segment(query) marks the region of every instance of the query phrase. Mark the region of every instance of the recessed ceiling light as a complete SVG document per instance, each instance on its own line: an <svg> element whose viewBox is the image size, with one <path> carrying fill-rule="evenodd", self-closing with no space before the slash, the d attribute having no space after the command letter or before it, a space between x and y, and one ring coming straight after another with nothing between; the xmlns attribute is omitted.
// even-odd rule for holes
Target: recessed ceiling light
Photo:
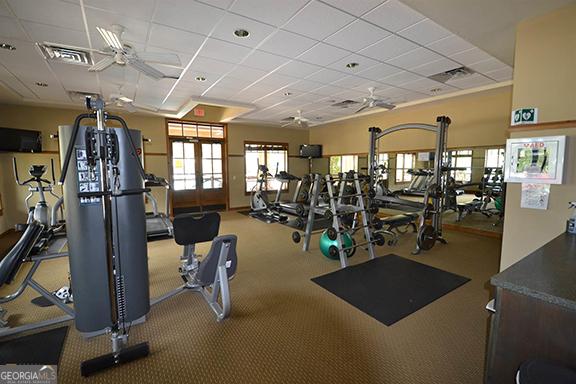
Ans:
<svg viewBox="0 0 576 384"><path fill-rule="evenodd" d="M234 35L240 38L246 38L249 36L250 32L244 29L237 29L234 31Z"/></svg>
<svg viewBox="0 0 576 384"><path fill-rule="evenodd" d="M290 96L293 94L290 92L285 92L284 95L286 96Z"/></svg>
<svg viewBox="0 0 576 384"><path fill-rule="evenodd" d="M355 62L351 62L351 63L346 64L346 67L350 69L351 69L355 68L359 66L359 63Z"/></svg>
<svg viewBox="0 0 576 384"><path fill-rule="evenodd" d="M432 93L436 93L442 91L442 88L434 88L429 91Z"/></svg>
<svg viewBox="0 0 576 384"><path fill-rule="evenodd" d="M36 82L35 84L40 87L47 87L48 85L47 83L41 82Z"/></svg>
<svg viewBox="0 0 576 384"><path fill-rule="evenodd" d="M203 82L206 81L206 78L202 76L198 76L194 79L197 81Z"/></svg>
<svg viewBox="0 0 576 384"><path fill-rule="evenodd" d="M8 50L16 50L16 47L10 44L4 43L0 43L0 48Z"/></svg>

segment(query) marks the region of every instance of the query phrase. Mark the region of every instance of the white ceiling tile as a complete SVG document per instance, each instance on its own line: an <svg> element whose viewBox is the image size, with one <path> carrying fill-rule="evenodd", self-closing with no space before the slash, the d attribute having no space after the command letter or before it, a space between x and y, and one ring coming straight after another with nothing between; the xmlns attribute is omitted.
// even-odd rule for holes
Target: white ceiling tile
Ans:
<svg viewBox="0 0 576 384"><path fill-rule="evenodd" d="M362 56L356 54L352 54L341 59L329 65L329 69L330 68L343 72L347 74L357 74L361 71L372 68L379 64L379 62L375 60ZM346 65L351 63L359 64L355 67L349 69Z"/></svg>
<svg viewBox="0 0 576 384"><path fill-rule="evenodd" d="M197 1L183 0L178 1L172 0L162 0L158 5L152 21L177 28L192 32L208 35L217 23L221 20L224 15L224 11L220 9L196 2Z"/></svg>
<svg viewBox="0 0 576 384"><path fill-rule="evenodd" d="M49 42L66 45L70 45L78 47L88 47L88 41L85 33L80 33L74 30L43 24L31 22L23 21L22 24L34 42Z"/></svg>
<svg viewBox="0 0 576 384"><path fill-rule="evenodd" d="M390 33L365 21L358 19L340 30L326 39L326 42L339 47L352 51L357 51L362 49L390 35Z"/></svg>
<svg viewBox="0 0 576 384"><path fill-rule="evenodd" d="M181 80L177 86L176 90L186 91L192 95L200 95L213 85L218 78L213 76L212 78L206 77L206 81L202 82L197 81L193 80L191 81L185 80Z"/></svg>
<svg viewBox="0 0 576 384"><path fill-rule="evenodd" d="M404 71L382 78L380 81L385 84L394 86L398 86L407 82L414 81L423 77L406 71Z"/></svg>
<svg viewBox="0 0 576 384"><path fill-rule="evenodd" d="M24 98L36 99L36 95L28 88L19 81L2 67L0 65L0 86L4 86L13 92L14 92Z"/></svg>
<svg viewBox="0 0 576 384"><path fill-rule="evenodd" d="M326 85L319 88L313 90L312 93L324 96L331 96L336 95L345 91L345 89L338 87L330 85Z"/></svg>
<svg viewBox="0 0 576 384"><path fill-rule="evenodd" d="M424 76L429 76L451 70L460 67L461 65L451 60L445 58L441 58L441 59L430 62L417 67L411 68L411 72L412 71Z"/></svg>
<svg viewBox="0 0 576 384"><path fill-rule="evenodd" d="M205 57L201 56L197 56L192 63L189 68L187 72L184 76L184 79L192 81L200 74L209 74L213 76L205 76L209 79L214 79L215 77L219 77L230 71L234 68L234 64L229 63Z"/></svg>
<svg viewBox="0 0 576 384"><path fill-rule="evenodd" d="M250 49L245 47L212 38L210 38L200 51L200 55L218 60L234 63L238 63L244 59L251 51Z"/></svg>
<svg viewBox="0 0 576 384"><path fill-rule="evenodd" d="M434 42L450 35L452 33L446 29L428 18L417 23L398 32L399 35L423 45L425 45Z"/></svg>
<svg viewBox="0 0 576 384"><path fill-rule="evenodd" d="M489 59L485 60L472 64L468 65L468 67L478 72L484 73L486 72L493 71L507 67L507 65L498 60L494 58Z"/></svg>
<svg viewBox="0 0 576 384"><path fill-rule="evenodd" d="M5 2L0 0L0 16L9 16L9 17L13 16L12 12L10 11Z"/></svg>
<svg viewBox="0 0 576 384"><path fill-rule="evenodd" d="M485 75L497 81L502 81L511 80L513 77L513 68L512 68L508 66L505 67L494 71L486 72Z"/></svg>
<svg viewBox="0 0 576 384"><path fill-rule="evenodd" d="M188 53L178 52L171 49L167 49L163 47L160 47L151 45L147 45L144 51L150 53L164 53L178 56L180 60L180 68L184 68L190 61L194 55L193 53Z"/></svg>
<svg viewBox="0 0 576 384"><path fill-rule="evenodd" d="M198 0L199 2L204 3L211 6L217 7L222 9L226 9L235 1L233 0Z"/></svg>
<svg viewBox="0 0 576 384"><path fill-rule="evenodd" d="M329 84L346 76L344 73L329 69L324 69L307 77L306 80L309 80L325 84Z"/></svg>
<svg viewBox="0 0 576 384"><path fill-rule="evenodd" d="M257 50L255 50L244 60L242 64L254 68L269 71L274 69L287 62L289 59L282 57L269 53Z"/></svg>
<svg viewBox="0 0 576 384"><path fill-rule="evenodd" d="M153 14L155 2L154 0L124 0L120 1L114 0L84 0L84 4L87 8L92 7L101 9L118 14L120 14L134 18L149 21Z"/></svg>
<svg viewBox="0 0 576 384"><path fill-rule="evenodd" d="M28 40L27 36L18 24L17 20L13 18L0 16L0 35L1 37L18 39L23 40Z"/></svg>
<svg viewBox="0 0 576 384"><path fill-rule="evenodd" d="M360 16L370 10L374 8L386 0L337 0L322 0L326 3L328 3L335 7L352 14L356 16Z"/></svg>
<svg viewBox="0 0 576 384"><path fill-rule="evenodd" d="M428 48L441 54L448 56L464 51L474 48L474 46L463 39L456 35L453 34L448 36L437 41L431 43L427 45Z"/></svg>
<svg viewBox="0 0 576 384"><path fill-rule="evenodd" d="M419 47L419 46L401 37L394 35L392 35L370 46L359 51L358 53L380 61L385 61L413 50Z"/></svg>
<svg viewBox="0 0 576 384"><path fill-rule="evenodd" d="M473 75L453 80L448 81L447 84L458 88L464 89L477 87L494 83L493 80L479 74L473 74Z"/></svg>
<svg viewBox="0 0 576 384"><path fill-rule="evenodd" d="M349 52L336 47L331 46L323 43L318 44L298 57L298 59L307 62L318 65L325 66L330 64L350 54Z"/></svg>
<svg viewBox="0 0 576 384"><path fill-rule="evenodd" d="M307 92L318 88L324 85L324 84L313 81L307 80L302 80L298 82L290 85L290 88L293 89L300 91Z"/></svg>
<svg viewBox="0 0 576 384"><path fill-rule="evenodd" d="M214 37L237 44L253 48L259 44L275 30L275 28L269 25L252 20L241 16L228 13L224 17L213 32L212 37ZM249 36L242 38L237 37L233 32L238 29L244 29L249 31Z"/></svg>
<svg viewBox="0 0 576 384"><path fill-rule="evenodd" d="M473 48L450 56L454 61L456 61L465 65L468 65L492 58L492 57L483 51L477 48Z"/></svg>
<svg viewBox="0 0 576 384"><path fill-rule="evenodd" d="M261 70L241 65L237 65L232 71L227 74L230 76L238 78L245 79L251 83L265 76L268 72Z"/></svg>
<svg viewBox="0 0 576 384"><path fill-rule="evenodd" d="M277 73L295 77L303 78L312 74L319 71L322 67L300 61L292 60L286 64L276 70L275 73Z"/></svg>
<svg viewBox="0 0 576 384"><path fill-rule="evenodd" d="M134 69L127 66L113 65L112 66L99 73L100 79L103 81L107 81L116 84L124 84L128 83L135 84L137 83L140 76L140 72Z"/></svg>
<svg viewBox="0 0 576 384"><path fill-rule="evenodd" d="M367 89L363 90L345 89L347 90L342 90L342 92L333 94L337 97L337 98L355 100L361 100L369 95L369 91Z"/></svg>
<svg viewBox="0 0 576 384"><path fill-rule="evenodd" d="M368 79L373 80L379 80L387 76L397 73L402 72L402 70L390 65L382 63L375 66L371 68L358 72L358 76Z"/></svg>
<svg viewBox="0 0 576 384"><path fill-rule="evenodd" d="M288 23L283 26L283 29L301 34L318 40L322 40L332 34L354 20L354 17L334 8L317 1L311 1L292 19Z"/></svg>
<svg viewBox="0 0 576 384"><path fill-rule="evenodd" d="M243 89L252 83L253 81L249 80L245 78L239 78L228 76L226 76L217 83L217 86L232 90L233 89L239 91Z"/></svg>
<svg viewBox="0 0 576 384"><path fill-rule="evenodd" d="M410 69L427 63L441 59L443 57L438 54L425 48L419 48L414 50L387 61L388 64L396 66L402 68L406 69Z"/></svg>
<svg viewBox="0 0 576 384"><path fill-rule="evenodd" d="M440 87L443 84L424 77L417 80L412 81L401 84L402 87L411 90L418 91L426 93L433 89Z"/></svg>
<svg viewBox="0 0 576 384"><path fill-rule="evenodd" d="M258 84L262 84L267 86L271 86L277 88L281 88L298 81L298 79L292 77L279 74L273 73L261 79Z"/></svg>
<svg viewBox="0 0 576 384"><path fill-rule="evenodd" d="M100 48L107 45L95 27L102 27L110 30L113 24L121 25L125 28L121 36L122 40L127 41L141 43L146 43L150 24L147 22L126 17L118 14L96 9L88 8L86 11L86 16L89 28L90 35L92 43L95 48ZM67 23L62 25L68 25Z"/></svg>
<svg viewBox="0 0 576 384"><path fill-rule="evenodd" d="M449 85L445 84L439 84L426 92L422 91L422 92L427 94L430 96L436 96L453 92L458 91L458 89Z"/></svg>
<svg viewBox="0 0 576 384"><path fill-rule="evenodd" d="M101 91L98 87L97 76L94 72L88 72L86 67L82 66L63 64L65 63L59 63L53 62L51 66L54 72L58 77L64 88L71 91L93 92L97 93Z"/></svg>
<svg viewBox="0 0 576 384"><path fill-rule="evenodd" d="M232 12L270 24L277 26L280 26L290 19L298 10L308 2L308 0L273 1L251 0L237 0L230 9Z"/></svg>
<svg viewBox="0 0 576 384"><path fill-rule="evenodd" d="M219 88L216 86L208 91L207 93L201 95L204 97L206 97L218 99L229 99L236 98L237 96L237 91L235 90L231 90L223 88Z"/></svg>
<svg viewBox="0 0 576 384"><path fill-rule="evenodd" d="M80 31L84 30L82 15L80 6L73 4L64 2L57 0L42 0L42 7L37 0L9 0L8 4L15 13L18 18L25 20L48 24L56 26L63 26Z"/></svg>
<svg viewBox="0 0 576 384"><path fill-rule="evenodd" d="M149 43L152 46L157 46L166 48L174 51L192 54L195 54L202 44L205 38L201 35L180 30L157 24L151 24Z"/></svg>
<svg viewBox="0 0 576 384"><path fill-rule="evenodd" d="M364 86L367 88L371 83L372 85L372 81L356 76L350 75L337 80L331 83L331 85L332 85L344 88L354 88Z"/></svg>
<svg viewBox="0 0 576 384"><path fill-rule="evenodd" d="M398 1L396 0L389 0L363 16L362 18L390 31L396 32L418 22L419 21L425 18L424 16Z"/></svg>
<svg viewBox="0 0 576 384"><path fill-rule="evenodd" d="M268 38L258 49L265 51L290 58L295 57L313 46L317 41L290 32L279 30Z"/></svg>

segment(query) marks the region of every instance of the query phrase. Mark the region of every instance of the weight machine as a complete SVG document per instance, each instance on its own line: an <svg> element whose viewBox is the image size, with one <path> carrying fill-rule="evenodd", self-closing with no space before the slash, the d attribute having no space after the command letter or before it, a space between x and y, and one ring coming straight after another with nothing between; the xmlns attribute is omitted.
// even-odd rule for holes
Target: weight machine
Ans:
<svg viewBox="0 0 576 384"><path fill-rule="evenodd" d="M417 123L405 124L392 127L382 130L377 127L373 127L369 128L370 141L369 144L368 169L370 178L369 185L370 190L374 191L378 161L378 152L379 141L384 137L395 132L407 130L425 130L436 134L436 146L434 162L434 171L432 181L425 192L424 199L424 208L420 218L418 227L417 244L413 253L418 254L423 250L429 250L438 242L445 244L446 240L442 236L442 225L443 195L445 190L442 159L447 145L447 130L451 122L450 118L446 116L440 116L436 118L437 125L421 124ZM385 196L377 196L374 192L369 202L369 206L378 206L377 201L379 199L385 201L389 198Z"/></svg>

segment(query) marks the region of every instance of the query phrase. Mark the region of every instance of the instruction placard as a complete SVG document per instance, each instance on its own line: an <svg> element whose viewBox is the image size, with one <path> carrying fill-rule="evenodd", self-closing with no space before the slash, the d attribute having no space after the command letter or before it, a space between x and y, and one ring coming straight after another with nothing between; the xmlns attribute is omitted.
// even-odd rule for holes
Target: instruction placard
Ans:
<svg viewBox="0 0 576 384"><path fill-rule="evenodd" d="M544 210L548 209L548 203L550 192L550 184L542 184L522 183L521 204L521 208L537 209Z"/></svg>

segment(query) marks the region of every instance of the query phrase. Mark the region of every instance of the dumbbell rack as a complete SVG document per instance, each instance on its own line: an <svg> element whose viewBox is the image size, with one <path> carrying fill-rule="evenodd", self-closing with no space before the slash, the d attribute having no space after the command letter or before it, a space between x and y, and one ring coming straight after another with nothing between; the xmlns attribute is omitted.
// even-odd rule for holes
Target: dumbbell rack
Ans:
<svg viewBox="0 0 576 384"><path fill-rule="evenodd" d="M359 179L357 172L354 172L352 180L354 181L355 193L357 196L357 201L356 205L345 205L341 204L344 193L345 182L341 182L338 195L335 195L333 185L334 179L331 174L325 176L328 194L330 202L331 212L333 212L333 228L337 229L336 241L338 249L341 268L348 267L347 254L347 249L344 248L341 232L340 230L343 226L341 221L342 213L347 213L354 214L357 220L358 213L362 213L362 226L364 230L365 239L364 243L367 247L370 260L375 258L374 245L368 221L368 216Z"/></svg>

